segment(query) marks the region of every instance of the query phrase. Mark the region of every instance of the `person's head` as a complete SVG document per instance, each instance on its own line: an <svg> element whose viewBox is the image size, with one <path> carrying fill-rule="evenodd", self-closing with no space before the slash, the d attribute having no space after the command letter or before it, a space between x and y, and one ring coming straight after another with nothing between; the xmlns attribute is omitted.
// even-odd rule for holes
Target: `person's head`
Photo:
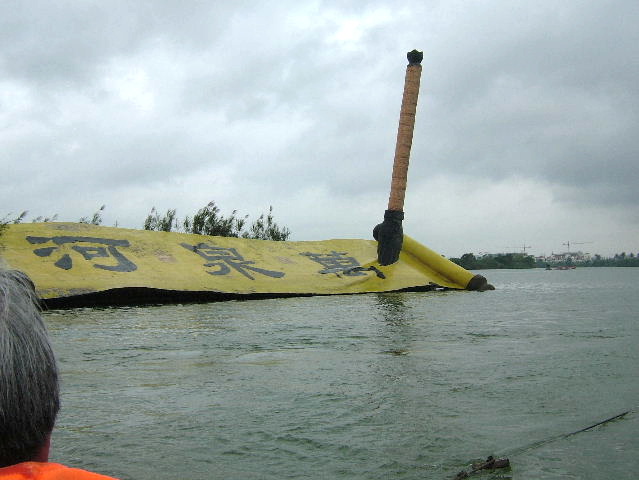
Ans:
<svg viewBox="0 0 639 480"><path fill-rule="evenodd" d="M48 443L59 408L59 394L57 366L46 328L40 314L39 302L32 283L28 277L20 272L0 268L0 468L26 461L36 460Z"/></svg>

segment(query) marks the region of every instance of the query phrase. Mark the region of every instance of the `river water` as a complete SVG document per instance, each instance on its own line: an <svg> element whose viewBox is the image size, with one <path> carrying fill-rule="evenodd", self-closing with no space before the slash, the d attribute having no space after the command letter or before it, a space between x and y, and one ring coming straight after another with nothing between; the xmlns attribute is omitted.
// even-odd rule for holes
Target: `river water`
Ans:
<svg viewBox="0 0 639 480"><path fill-rule="evenodd" d="M636 479L639 462L639 268L584 268L569 271L499 270L481 272L498 288L494 291L367 294L125 308L57 310L45 314L61 366L63 405L53 439L52 460L126 479L452 479L457 473L489 455L509 457L511 469L480 474L477 478L547 479ZM626 416L574 435L566 435L626 411Z"/></svg>

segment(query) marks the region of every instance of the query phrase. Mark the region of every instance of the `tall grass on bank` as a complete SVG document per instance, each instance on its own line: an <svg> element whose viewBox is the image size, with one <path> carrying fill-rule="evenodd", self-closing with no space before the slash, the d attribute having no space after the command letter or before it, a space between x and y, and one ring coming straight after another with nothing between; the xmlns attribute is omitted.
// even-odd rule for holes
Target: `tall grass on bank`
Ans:
<svg viewBox="0 0 639 480"><path fill-rule="evenodd" d="M102 205L90 218L88 217L82 217L79 219L79 223L82 223L96 225L101 225L103 220L102 217L102 213L106 207L106 205Z"/></svg>
<svg viewBox="0 0 639 480"><path fill-rule="evenodd" d="M29 212L25 210L15 217L14 218L12 213L7 214L2 218L0 220L0 237L2 236L9 224L19 224L24 222ZM105 206L104 204L91 218L83 217L79 220L79 223L90 223L96 225L100 225L102 222L102 218L100 212L104 210ZM55 214L50 217L41 216L35 217L30 221L33 223L40 223L53 222L57 220L59 214Z"/></svg>
<svg viewBox="0 0 639 480"><path fill-rule="evenodd" d="M170 209L161 216L154 206L144 222L143 229L157 231L182 231L189 233L206 235L281 241L286 241L292 232L286 227L280 227L275 221L273 215L273 209L271 205L267 214L262 214L249 225L247 223L249 216L240 217L234 209L230 215L224 217L216 203L212 201L200 209L191 217L187 216L179 223L175 209ZM24 211L15 217L10 213L0 219L0 237L3 234L9 224L23 223L27 217L28 211ZM93 215L80 218L78 222L95 225L101 225L103 221L102 214L107 205L102 205ZM31 222L51 222L57 220L58 215L56 214L51 217L40 216L33 218Z"/></svg>
<svg viewBox="0 0 639 480"><path fill-rule="evenodd" d="M12 218L13 214L10 213L4 216L0 221L0 237L1 237L9 224L17 224L22 222L27 215L29 211L24 211L14 218Z"/></svg>
<svg viewBox="0 0 639 480"><path fill-rule="evenodd" d="M258 218L247 226L248 215L238 217L237 210L233 210L231 214L227 216L223 215L215 202L211 201L205 206L199 209L192 217L186 216L184 220L180 223L177 217L175 209L169 209L162 217L154 206L144 221L144 230L167 231L182 231L189 233L205 235L280 241L286 241L291 233L288 228L279 226L274 220L272 205L267 214L262 213Z"/></svg>

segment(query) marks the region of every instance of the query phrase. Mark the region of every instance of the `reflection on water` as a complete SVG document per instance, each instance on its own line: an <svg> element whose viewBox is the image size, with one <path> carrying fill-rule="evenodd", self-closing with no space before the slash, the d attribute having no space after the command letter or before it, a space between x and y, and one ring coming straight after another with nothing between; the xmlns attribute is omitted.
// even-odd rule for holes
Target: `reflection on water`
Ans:
<svg viewBox="0 0 639 480"><path fill-rule="evenodd" d="M379 309L387 323L391 325L400 325L405 322L407 313L407 308L403 297L408 294L401 292L397 293L384 293L374 294L378 303Z"/></svg>
<svg viewBox="0 0 639 480"><path fill-rule="evenodd" d="M490 292L455 292L395 293L148 307L54 311L45 314L61 364L63 407L54 438L53 459L128 479L219 478L258 479L305 478L384 479L449 479L473 461L581 428L637 405L638 329L637 324L639 269L579 269L571 271L493 271L487 275L498 290ZM512 458L511 478L633 478L639 418L634 412L621 420Z"/></svg>
<svg viewBox="0 0 639 480"><path fill-rule="evenodd" d="M380 337L386 345L392 347L382 352L397 356L407 355L412 347L414 331L411 327L411 308L406 305L405 298L406 292L399 292L395 293L380 293L375 295L379 311L384 321L384 327Z"/></svg>

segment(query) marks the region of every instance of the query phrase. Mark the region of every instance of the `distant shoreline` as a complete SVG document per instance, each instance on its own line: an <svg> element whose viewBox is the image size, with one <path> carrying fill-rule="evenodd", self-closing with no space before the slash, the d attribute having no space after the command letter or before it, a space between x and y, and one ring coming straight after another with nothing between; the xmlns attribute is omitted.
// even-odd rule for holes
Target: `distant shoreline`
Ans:
<svg viewBox="0 0 639 480"><path fill-rule="evenodd" d="M488 254L477 257L471 253L467 253L458 258L450 258L451 261L468 270L514 269L524 269L541 268L552 269L564 267L639 267L639 255L629 254L617 254L611 258L603 258L599 255L595 255L592 259L581 261L573 261L569 256L567 260L559 262L552 262L536 259L532 256L523 254Z"/></svg>

